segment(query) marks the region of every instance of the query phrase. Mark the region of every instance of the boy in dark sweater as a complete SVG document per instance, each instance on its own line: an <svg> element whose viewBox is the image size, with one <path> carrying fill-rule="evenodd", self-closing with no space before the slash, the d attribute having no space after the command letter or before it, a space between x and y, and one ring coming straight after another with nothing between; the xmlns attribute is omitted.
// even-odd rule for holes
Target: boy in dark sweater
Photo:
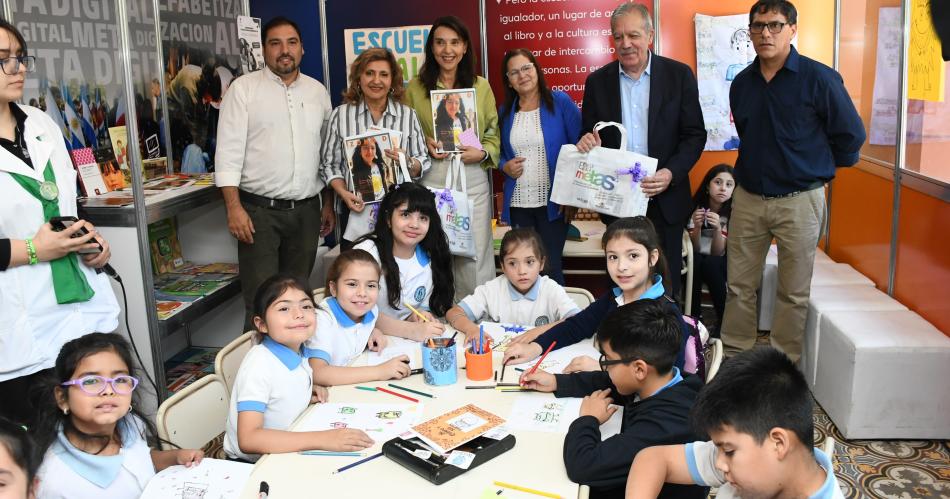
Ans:
<svg viewBox="0 0 950 499"><path fill-rule="evenodd" d="M680 316L657 300L640 300L619 307L605 318L598 332L599 347L601 351L600 371L557 375L541 371L523 375L521 382L524 387L545 392L553 392L558 397L584 397L579 416L571 425L564 444L564 462L569 477L574 481L591 486L591 497L604 498L623 497L628 471L637 453L650 446L688 442L696 438L688 425L688 416L703 381L695 376L682 377L679 370L672 366L680 350ZM671 485L664 487L660 498L705 498L707 491L704 487ZM601 441L600 425L607 421L618 408L610 405L615 402L624 406L623 420L620 434Z"/></svg>

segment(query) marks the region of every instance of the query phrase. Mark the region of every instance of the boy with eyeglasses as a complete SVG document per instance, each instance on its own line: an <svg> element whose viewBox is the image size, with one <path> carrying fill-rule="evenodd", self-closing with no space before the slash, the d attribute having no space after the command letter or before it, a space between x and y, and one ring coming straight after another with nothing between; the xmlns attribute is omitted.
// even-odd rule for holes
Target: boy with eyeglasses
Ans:
<svg viewBox="0 0 950 499"><path fill-rule="evenodd" d="M564 460L569 479L591 487L591 498L623 497L628 471L638 452L650 446L686 443L696 438L688 425L688 416L703 382L698 376L684 376L673 365L681 346L680 319L675 312L658 300L645 299L622 305L605 318L598 333L601 371L554 375L540 370L522 377L523 387L544 392L553 392L558 397L584 397L579 416L571 425L564 443ZM664 485L659 498L705 498L708 489L700 486ZM625 407L620 433L602 441L600 427L617 409L614 402Z"/></svg>

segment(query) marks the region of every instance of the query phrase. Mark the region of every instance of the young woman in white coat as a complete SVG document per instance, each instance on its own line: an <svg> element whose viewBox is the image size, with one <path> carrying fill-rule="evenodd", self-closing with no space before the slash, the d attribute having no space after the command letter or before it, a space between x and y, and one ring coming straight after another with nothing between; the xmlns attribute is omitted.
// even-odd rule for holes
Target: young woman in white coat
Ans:
<svg viewBox="0 0 950 499"><path fill-rule="evenodd" d="M107 264L110 256L109 245L88 222L81 221L60 232L54 231L48 221L55 216L76 216L76 174L65 146L63 133L49 116L39 109L16 103L22 98L25 76L35 68L35 59L29 55L22 35L8 22L0 20L0 346L0 415L22 424L29 424L35 412L29 388L52 367L62 345L70 340L92 332L111 332L117 327L119 307L107 276L95 271ZM80 255L79 251L98 249L102 251ZM81 236L83 226L89 233Z"/></svg>

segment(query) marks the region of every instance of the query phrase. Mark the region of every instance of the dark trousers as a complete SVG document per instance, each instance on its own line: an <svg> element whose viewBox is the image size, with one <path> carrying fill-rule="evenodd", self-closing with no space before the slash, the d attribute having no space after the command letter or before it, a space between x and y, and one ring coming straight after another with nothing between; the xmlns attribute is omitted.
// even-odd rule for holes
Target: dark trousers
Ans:
<svg viewBox="0 0 950 499"><path fill-rule="evenodd" d="M0 416L20 425L31 426L35 421L38 411L38 407L43 401L36 400L41 394L39 389L43 384L43 379L52 376L52 369L46 369L27 375L0 382Z"/></svg>
<svg viewBox="0 0 950 499"><path fill-rule="evenodd" d="M671 225L665 222L655 203L650 202L647 215L653 224L659 239L660 246L664 257L667 263L667 273L664 279L664 287L667 295L682 303L679 296L682 267L683 263L682 252L682 241L685 224L679 225ZM617 217L601 214L600 219L604 224L609 226ZM616 286L611 280L611 287Z"/></svg>
<svg viewBox="0 0 950 499"><path fill-rule="evenodd" d="M725 255L717 256L702 254L695 251L694 256L693 305L692 314L699 318L701 307L701 289L704 282L708 288L713 302L716 315L717 324L706 324L713 336L718 337L718 323L721 323L724 311L726 295L726 264L727 260Z"/></svg>
<svg viewBox="0 0 950 499"><path fill-rule="evenodd" d="M263 281L277 273L288 273L301 277L305 282L309 279L315 260L321 225L321 205L319 196L309 201L298 205L293 210L277 210L242 202L254 226L254 244L238 243L238 255L240 270L240 276L246 312L245 330L253 330L253 300L258 288Z"/></svg>
<svg viewBox="0 0 950 499"><path fill-rule="evenodd" d="M545 266L546 275L564 287L565 283L562 266L562 257L569 224L564 222L563 217L552 221L548 220L547 206L533 208L510 208L510 225L515 228L528 227L533 228L540 236L547 255Z"/></svg>

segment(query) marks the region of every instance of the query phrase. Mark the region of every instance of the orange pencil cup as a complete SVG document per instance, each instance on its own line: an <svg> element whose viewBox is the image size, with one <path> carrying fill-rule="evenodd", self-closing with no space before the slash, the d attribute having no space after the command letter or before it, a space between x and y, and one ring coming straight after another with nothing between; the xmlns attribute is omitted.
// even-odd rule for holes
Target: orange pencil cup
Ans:
<svg viewBox="0 0 950 499"><path fill-rule="evenodd" d="M492 351L490 347L486 345L485 351L481 354L473 353L470 347L465 349L466 367L466 375L469 380L476 381L491 379L493 372L493 364Z"/></svg>

